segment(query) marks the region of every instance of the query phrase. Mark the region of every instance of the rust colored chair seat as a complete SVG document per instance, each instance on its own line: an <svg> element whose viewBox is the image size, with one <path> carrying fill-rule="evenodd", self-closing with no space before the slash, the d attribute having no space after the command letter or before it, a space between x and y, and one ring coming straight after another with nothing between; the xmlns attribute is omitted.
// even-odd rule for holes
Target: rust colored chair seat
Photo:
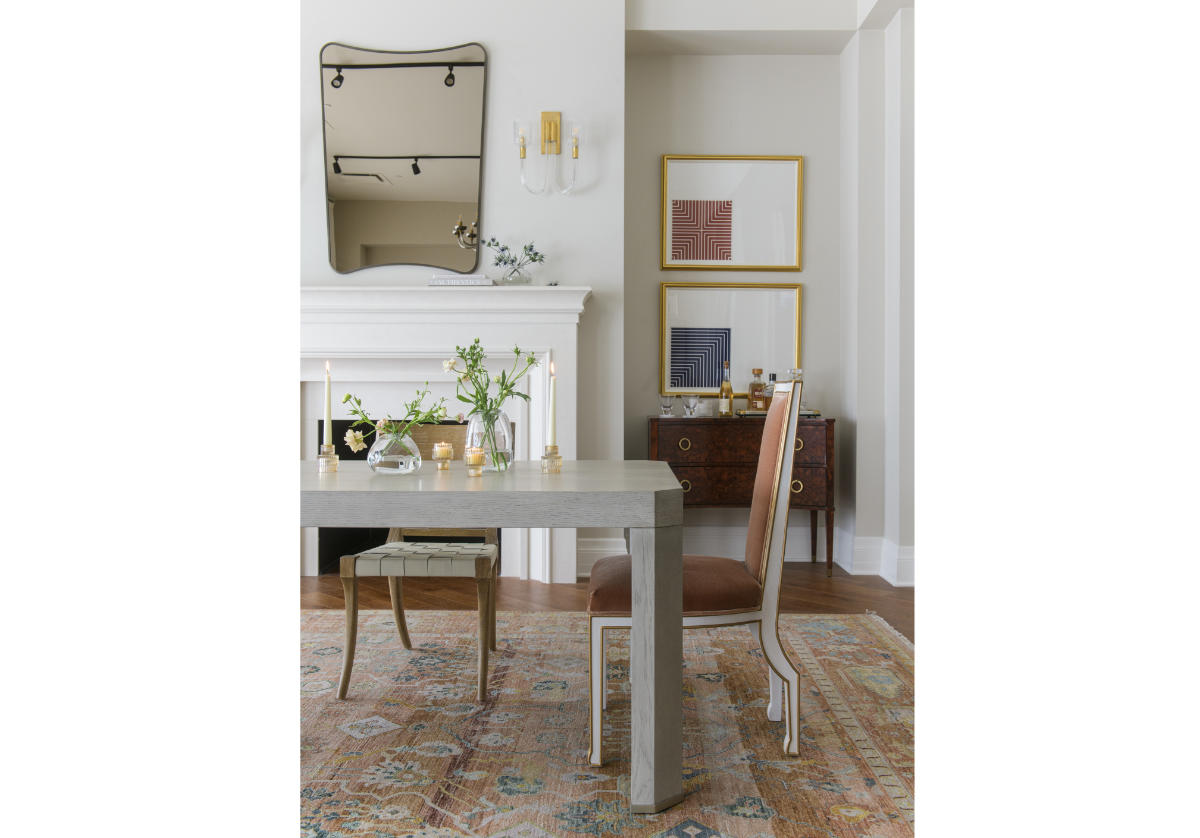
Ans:
<svg viewBox="0 0 1200 838"><path fill-rule="evenodd" d="M683 558L682 603L684 616L714 615L758 609L763 589L757 579L749 573L744 562L728 558L685 554ZM591 570L588 594L587 609L590 614L608 616L627 616L631 614L632 560L629 554L606 557L596 562Z"/></svg>

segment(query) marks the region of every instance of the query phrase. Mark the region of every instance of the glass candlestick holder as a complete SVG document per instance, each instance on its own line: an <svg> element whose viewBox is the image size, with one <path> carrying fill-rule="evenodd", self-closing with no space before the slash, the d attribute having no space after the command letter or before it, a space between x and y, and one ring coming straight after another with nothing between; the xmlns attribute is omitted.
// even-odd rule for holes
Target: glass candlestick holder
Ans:
<svg viewBox="0 0 1200 838"><path fill-rule="evenodd" d="M465 451L464 458L466 465L468 477L480 477L483 472L485 457L484 449L481 447L468 447Z"/></svg>
<svg viewBox="0 0 1200 838"><path fill-rule="evenodd" d="M449 463L453 458L453 447L451 443L445 442L439 442L434 444L433 448L432 459L436 462L438 471L444 471L449 469Z"/></svg>
<svg viewBox="0 0 1200 838"><path fill-rule="evenodd" d="M556 474L561 472L562 462L562 458L559 454L558 445L546 445L544 454L541 458L541 470L543 474Z"/></svg>
<svg viewBox="0 0 1200 838"><path fill-rule="evenodd" d="M319 449L318 464L318 473L333 473L338 471L339 458L335 451L335 446L332 444L321 444Z"/></svg>

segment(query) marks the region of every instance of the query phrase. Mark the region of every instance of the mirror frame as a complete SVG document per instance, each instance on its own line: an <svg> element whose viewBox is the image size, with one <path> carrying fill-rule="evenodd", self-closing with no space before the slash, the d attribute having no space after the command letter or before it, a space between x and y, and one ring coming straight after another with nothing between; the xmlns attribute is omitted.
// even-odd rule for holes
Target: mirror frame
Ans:
<svg viewBox="0 0 1200 838"><path fill-rule="evenodd" d="M489 58L486 47L478 42L473 42L427 50L384 50L355 46L339 42L328 42L320 48L318 73L320 78L322 129L322 165L324 177L325 202L328 206L330 190L329 177L329 156L325 126L326 94L323 71L327 66L324 57L326 49L333 47L377 53L384 55L401 55L408 56L427 55L475 46L483 52L484 74L481 109L479 153L479 179L477 195L477 207L476 228L480 233L480 240L475 249L475 259L471 266L465 271L420 263L402 262L366 265L347 271L341 271L335 266L333 241L330 235L330 220L326 219L326 235L329 265L335 273L344 276L366 269L399 266L423 267L460 274L469 274L478 271L481 259L479 249L482 245L483 215L482 193L485 176L485 147L487 123L488 62ZM344 63L340 67L352 66Z"/></svg>

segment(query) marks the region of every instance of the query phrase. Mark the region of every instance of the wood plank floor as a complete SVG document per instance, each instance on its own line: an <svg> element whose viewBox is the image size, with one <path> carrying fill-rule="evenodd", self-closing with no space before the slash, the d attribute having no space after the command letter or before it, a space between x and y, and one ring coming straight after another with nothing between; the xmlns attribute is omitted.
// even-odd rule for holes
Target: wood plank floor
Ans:
<svg viewBox="0 0 1200 838"><path fill-rule="evenodd" d="M860 613L869 610L878 614L909 640L914 640L914 588L895 588L878 576L852 576L835 566L833 577L826 577L824 563L788 562L784 567L780 609L786 613ZM497 610L518 611L583 611L586 607L587 582L551 584L502 577L499 583ZM407 610L474 610L476 606L475 580L446 578L432 579L409 578L404 580L404 605ZM301 577L300 607L342 609L345 603L339 577L334 574L314 577ZM390 609L386 578L361 578L359 585L360 609Z"/></svg>

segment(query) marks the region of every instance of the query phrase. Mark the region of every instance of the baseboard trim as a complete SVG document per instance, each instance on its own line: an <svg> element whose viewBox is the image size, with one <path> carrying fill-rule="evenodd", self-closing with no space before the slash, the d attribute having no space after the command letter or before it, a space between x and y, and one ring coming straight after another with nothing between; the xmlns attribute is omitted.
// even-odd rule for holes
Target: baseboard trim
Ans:
<svg viewBox="0 0 1200 838"><path fill-rule="evenodd" d="M609 556L627 553L628 549L625 540L621 538L581 538L577 538L576 561L576 577L581 580L589 578L592 565L600 559Z"/></svg>
<svg viewBox="0 0 1200 838"><path fill-rule="evenodd" d="M915 585L914 546L899 546L893 542L885 540L883 545L881 566L879 575L893 586L900 587L911 587Z"/></svg>

